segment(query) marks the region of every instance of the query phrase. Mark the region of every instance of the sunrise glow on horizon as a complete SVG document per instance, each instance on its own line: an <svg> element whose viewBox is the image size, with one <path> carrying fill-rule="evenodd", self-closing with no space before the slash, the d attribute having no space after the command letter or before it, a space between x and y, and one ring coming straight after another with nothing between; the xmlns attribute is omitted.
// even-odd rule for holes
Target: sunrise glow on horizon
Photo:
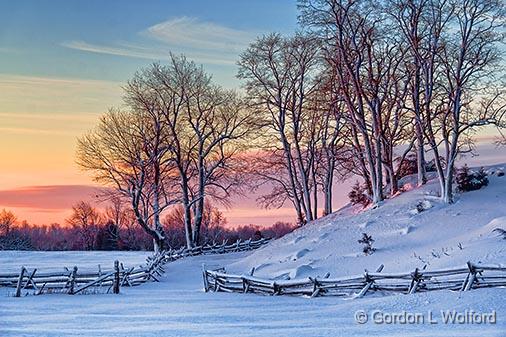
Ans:
<svg viewBox="0 0 506 337"><path fill-rule="evenodd" d="M76 139L95 126L100 115L110 107L122 105L122 88L135 72L155 61L165 62L170 52L183 53L208 69L217 83L228 88L239 88L241 83L236 77L238 56L255 37L271 30L290 34L296 30L296 4L290 0L243 2L229 0L211 4L207 0L191 4L182 1L171 1L170 6L164 1L137 2L133 1L91 1L71 4L67 1L27 1L3 3L4 10L0 14L0 133L0 208L12 209L20 219L37 224L63 223L72 204L80 200L92 200L98 187L87 172L80 171L75 162ZM246 197L236 197L229 208L222 208L231 225L250 224L268 225L278 220L294 221L294 214L289 204L279 209L261 210L255 200L258 194L251 193ZM338 186L337 205L346 203L344 188ZM353 182L346 182L343 186L347 187Z"/></svg>
<svg viewBox="0 0 506 337"><path fill-rule="evenodd" d="M229 88L238 86L239 82L235 77L237 56L257 35L273 30L290 33L296 28L296 5L291 1L260 1L255 3L224 1L212 5L204 0L190 5L185 1L171 1L169 7L165 1L136 2L132 1L91 1L79 3L64 1L22 1L3 3L0 15L0 154L0 208L12 209L20 219L38 224L63 223L71 205L81 199L92 199L96 185L88 173L80 171L75 162L76 139L95 126L100 115L110 107L122 105L122 87L137 70L154 62L167 60L169 51L185 54L197 62L205 65L218 83ZM239 201L235 207L225 211L230 224L255 223L270 224L278 219L289 219L291 212L289 208L264 212L262 217L257 217L258 209L254 201ZM237 15L229 16L225 10L232 8Z"/></svg>

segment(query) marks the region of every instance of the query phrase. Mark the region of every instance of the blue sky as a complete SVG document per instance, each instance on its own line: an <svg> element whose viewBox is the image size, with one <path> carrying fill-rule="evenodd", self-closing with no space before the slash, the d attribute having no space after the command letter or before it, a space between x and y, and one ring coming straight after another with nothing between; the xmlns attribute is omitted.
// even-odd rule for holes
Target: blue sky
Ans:
<svg viewBox="0 0 506 337"><path fill-rule="evenodd" d="M236 62L241 51L260 34L274 31L289 34L296 30L297 12L295 0L147 0L143 1L111 0L0 0L0 158L4 158L0 165L0 208L11 209L22 219L37 223L63 222L73 202L89 198L92 181L88 174L79 170L75 163L76 139L95 126L99 118L109 107L122 105L122 86L137 70L157 60L164 61L170 52L181 53L203 65L218 83L228 88L237 87L241 84L236 78ZM287 218L293 212L288 208L264 213L261 221L253 198L236 205L235 214L227 213L229 223L245 223L253 212L256 223L271 224L274 220Z"/></svg>
<svg viewBox="0 0 506 337"><path fill-rule="evenodd" d="M119 81L125 81L139 68L157 59L163 60L169 50L179 53L183 52L200 63L204 63L209 72L213 73L217 81L227 86L234 86L238 83L234 78L237 55L251 39L260 34L272 31L290 33L295 30L297 12L295 0L215 0L168 0L128 1L112 0L104 1L50 0L15 1L1 0L0 5L0 74Z"/></svg>

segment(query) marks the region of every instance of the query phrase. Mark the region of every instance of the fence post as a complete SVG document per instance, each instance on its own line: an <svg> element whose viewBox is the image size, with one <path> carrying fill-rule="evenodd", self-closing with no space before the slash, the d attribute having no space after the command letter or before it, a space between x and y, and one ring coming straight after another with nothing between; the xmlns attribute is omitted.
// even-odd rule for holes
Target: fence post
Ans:
<svg viewBox="0 0 506 337"><path fill-rule="evenodd" d="M113 289L113 293L115 294L119 294L120 290L120 275L119 262L120 261L116 260L114 262L114 272Z"/></svg>
<svg viewBox="0 0 506 337"><path fill-rule="evenodd" d="M69 283L69 290L68 294L69 294L73 295L74 293L75 284L77 272L78 271L78 267L76 266L75 265L71 273Z"/></svg>
<svg viewBox="0 0 506 337"><path fill-rule="evenodd" d="M417 288L419 284L421 279L421 275L418 270L418 268L415 268L414 272L411 274L412 278L412 279L409 290L408 289L408 294L412 294L415 293Z"/></svg>
<svg viewBox="0 0 506 337"><path fill-rule="evenodd" d="M217 275L215 273L214 278L214 292L216 292L220 291L220 287L218 282L218 278L219 279Z"/></svg>
<svg viewBox="0 0 506 337"><path fill-rule="evenodd" d="M462 285L463 291L467 291L471 289L474 282L476 278L476 269L474 265L469 261L468 260L467 264L469 271L469 273L464 282L463 287Z"/></svg>
<svg viewBox="0 0 506 337"><path fill-rule="evenodd" d="M309 279L312 283L313 281L313 290L311 296L311 298L318 296L321 290L320 285L316 276L315 278L309 277Z"/></svg>
<svg viewBox="0 0 506 337"><path fill-rule="evenodd" d="M359 298L364 296L366 293L372 286L374 282L369 276L367 270L366 270L364 274L364 279L366 283L366 284L362 290L357 294L356 293L355 298ZM376 270L377 273L379 273L383 270L384 266L382 263Z"/></svg>
<svg viewBox="0 0 506 337"><path fill-rule="evenodd" d="M224 239L222 244L220 248L219 249L218 253L224 253L226 252L226 248L225 248L228 241L227 239Z"/></svg>
<svg viewBox="0 0 506 337"><path fill-rule="evenodd" d="M21 269L20 274L18 279L16 288L15 297L20 297L21 295L21 289L22 281L24 277L25 272L26 270L24 266Z"/></svg>
<svg viewBox="0 0 506 337"><path fill-rule="evenodd" d="M247 293L249 289L249 284L247 280L243 277L240 279L242 279L243 293Z"/></svg>
<svg viewBox="0 0 506 337"><path fill-rule="evenodd" d="M207 273L205 265L205 263L203 263L202 266L202 271L204 286L204 291L208 293L209 287L207 276Z"/></svg>
<svg viewBox="0 0 506 337"><path fill-rule="evenodd" d="M37 270L37 268L35 268L29 276L27 275L28 277L23 287L22 286L22 290L26 288L31 283L32 286L34 290L38 290L36 283L33 280L34 277Z"/></svg>
<svg viewBox="0 0 506 337"><path fill-rule="evenodd" d="M313 283L313 291L311 295L312 298L318 296L322 290L320 281L319 283L318 281L318 277L313 278L309 277L309 278ZM330 273L328 271L324 276L323 278L325 279L330 277Z"/></svg>
<svg viewBox="0 0 506 337"><path fill-rule="evenodd" d="M279 295L281 292L281 288L275 281L273 284L273 295Z"/></svg>

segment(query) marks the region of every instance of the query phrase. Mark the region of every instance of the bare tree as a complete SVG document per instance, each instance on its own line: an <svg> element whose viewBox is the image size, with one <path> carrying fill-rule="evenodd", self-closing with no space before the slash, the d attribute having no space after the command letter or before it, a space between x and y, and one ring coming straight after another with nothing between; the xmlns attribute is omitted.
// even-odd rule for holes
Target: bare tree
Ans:
<svg viewBox="0 0 506 337"><path fill-rule="evenodd" d="M437 55L441 68L442 94L440 103L432 110L433 114L428 120L428 138L434 153L441 189L441 198L448 203L453 203L453 178L455 162L459 154L468 151L463 144L463 139L471 129L491 124L504 125L504 103L501 90L494 82L494 71L498 69L501 54L497 45L505 39L500 29L504 25L505 15L505 7L503 2L499 0L465 0L455 3L452 11L451 24L445 35L445 43ZM443 158L440 157L439 147L440 143L443 147ZM439 127L439 136L433 131L435 126ZM482 103L475 102L481 97ZM446 164L443 171L443 159ZM490 92L491 88L496 90Z"/></svg>
<svg viewBox="0 0 506 337"><path fill-rule="evenodd" d="M447 202L452 202L452 187L454 164L458 154L469 150L471 129L489 124L504 125L504 106L500 91L493 83L493 71L497 69L500 52L496 45L503 40L504 4L498 0L395 0L387 1L385 6L373 6L367 1L335 0L300 0L299 5L302 11L300 21L312 29L321 38L326 62L334 68L340 92L346 104L348 118L351 125L351 138L361 173L374 202L382 200L383 169L393 194L396 190L396 176L392 160L394 148L403 143L410 149L414 145L417 152L418 181L420 185L426 182L424 163L424 145L427 140L433 153L441 187L441 196ZM405 110L412 112L415 138L409 137L404 131L409 127L410 119ZM400 40L393 32L401 31ZM489 92L485 89L493 87Z"/></svg>
<svg viewBox="0 0 506 337"><path fill-rule="evenodd" d="M117 226L118 230L113 232L108 233L110 236L115 237L116 241L121 242L124 246L129 247L135 246L136 232L139 225L138 224L134 213L125 197L114 191L106 196L106 200L108 203L104 211L104 216L108 221L112 221Z"/></svg>
<svg viewBox="0 0 506 337"><path fill-rule="evenodd" d="M21 224L18 224L17 218L13 212L3 209L0 213L0 250L29 250L33 249L31 238L26 234L26 230L27 225L26 221L21 222Z"/></svg>
<svg viewBox="0 0 506 337"><path fill-rule="evenodd" d="M301 17L304 24L315 28L325 42L324 47L325 58L336 69L337 81L347 109L348 121L353 127L353 140L357 149L363 153L363 172L368 174L369 178L366 182L372 193L372 202L377 203L383 200L382 129L382 115L387 91L383 90L390 78L388 73L392 66L390 61L395 59L389 56L395 52L395 45L380 37L386 32L380 30L380 19L375 15L373 7L361 2L339 0L301 1L302 13Z"/></svg>
<svg viewBox="0 0 506 337"><path fill-rule="evenodd" d="M284 198L278 193L286 192L286 197L292 201L297 214L297 220L299 224L315 219L317 203L315 191L316 187L313 177L315 172L314 141L316 136L310 124L311 117L307 104L307 98L316 86L315 75L318 69L318 47L315 39L299 35L292 38L283 38L278 33L261 37L240 56L238 77L245 80L245 86L251 106L254 107L265 126L266 144L263 149L270 160L278 157L281 162L286 179L282 178L273 180L277 185L271 195L277 203ZM261 175L262 183L273 175ZM269 203L268 197L263 199Z"/></svg>
<svg viewBox="0 0 506 337"><path fill-rule="evenodd" d="M155 251L163 249L164 235L160 220L160 214L164 209L178 201L174 186L173 172L174 168L172 161L168 157L169 146L160 114L147 100L143 107L140 101L137 105L128 97L127 102L133 110L129 111L111 110L102 117L97 128L78 140L77 163L84 169L92 172L96 181L113 188L120 194L129 200L138 223L146 233L153 237ZM137 88L131 83L126 87L127 95Z"/></svg>
<svg viewBox="0 0 506 337"><path fill-rule="evenodd" d="M406 60L410 76L409 84L409 88L411 104L410 108L413 112L415 124L417 170L418 185L422 185L426 183L424 142L423 107L422 88L424 84L428 86L432 84L422 81L422 72L425 70L433 71L430 62L433 61L433 51L434 39L438 37L437 32L430 29L434 27L433 17L430 14L430 7L436 2L425 0L390 0L387 5L387 14L391 16L395 23L392 27L396 32L399 27L408 47L409 52L406 56Z"/></svg>
<svg viewBox="0 0 506 337"><path fill-rule="evenodd" d="M196 135L197 147L195 165L198 176L195 190L197 201L194 206L193 243L199 245L200 234L205 208L205 199L206 195L210 197L215 201L227 204L231 195L241 191L246 178L241 172L242 164L240 154L248 147L245 139L249 137L255 129L254 117L241 100L234 92L218 90L211 94L214 106L201 107L197 101L196 104L198 113L196 115L189 114L188 118L192 131Z"/></svg>
<svg viewBox="0 0 506 337"><path fill-rule="evenodd" d="M323 215L327 215L333 212L332 203L334 181L337 178L344 180L352 170L345 164L349 162L349 146L348 142L349 130L346 126L345 111L345 104L339 94L335 79L334 69L329 67L320 74L318 87L312 92L309 98L310 128L310 132L309 153L313 154L314 158L313 180L315 185L319 185L323 196ZM316 189L313 189L314 194L320 192ZM313 200L317 200L316 194Z"/></svg>
<svg viewBox="0 0 506 337"><path fill-rule="evenodd" d="M3 210L0 213L0 236L5 236L9 234L12 228L16 222L17 218L14 213L5 209L1 209Z"/></svg>
<svg viewBox="0 0 506 337"><path fill-rule="evenodd" d="M95 246L95 238L99 227L102 222L101 216L98 211L87 202L81 201L72 206L72 214L66 220L67 223L77 230L79 234L84 246L86 250L93 250Z"/></svg>
<svg viewBox="0 0 506 337"><path fill-rule="evenodd" d="M394 46L386 52L379 55L384 59L384 79L380 84L380 90L382 99L381 116L380 123L382 143L382 161L386 175L386 182L389 187L390 196L395 195L398 191L398 186L399 172L403 162L412 149L414 143L417 142L417 164L422 163L423 168L419 172L418 178L421 185L426 182L425 172L425 163L424 156L420 154L420 147L423 153L423 144L424 140L422 135L421 140L418 134L418 124L416 116L411 115L409 110L406 106L406 101L409 94L410 77L405 65L406 49L404 45L394 36L390 34L385 37L394 41ZM395 168L396 156L396 152L402 144L407 146L399 157L399 165Z"/></svg>
<svg viewBox="0 0 506 337"><path fill-rule="evenodd" d="M245 106L242 99L233 91L227 91L212 83L211 78L203 69L183 56L179 57L172 55L168 65L154 64L136 75L129 85L129 101L141 106L152 106L163 118L161 122L166 133L162 139L168 140L169 145L166 147L175 170L173 176L177 178L184 212L187 246L191 247L199 242L205 198L210 198L226 204L232 194L240 191L243 179L238 168L240 163L237 159L238 154L247 147L246 139L254 129L253 116Z"/></svg>

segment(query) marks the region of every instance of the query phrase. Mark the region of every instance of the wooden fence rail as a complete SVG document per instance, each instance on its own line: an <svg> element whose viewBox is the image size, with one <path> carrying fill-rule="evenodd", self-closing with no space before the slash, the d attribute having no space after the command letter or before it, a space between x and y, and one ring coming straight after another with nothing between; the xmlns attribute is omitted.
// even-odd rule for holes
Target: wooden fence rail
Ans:
<svg viewBox="0 0 506 337"><path fill-rule="evenodd" d="M506 287L506 267L468 263L465 268L461 268L427 271L416 268L413 272L399 273L382 273L383 264L374 272L366 272L362 275L337 278L330 278L330 273L322 277L282 280L264 279L253 276L253 271L248 275L241 275L227 274L223 268L219 270L203 270L203 276L204 290L218 292L256 293L270 295L293 295L314 297L319 296L350 296L356 298L364 296L368 292L375 291L411 294L421 292L446 289L457 291L467 291L473 289L491 287Z"/></svg>
<svg viewBox="0 0 506 337"><path fill-rule="evenodd" d="M221 244L203 245L189 249L185 248L174 250L173 249L148 257L145 264L137 267L126 268L118 261L114 261L114 267L110 270L103 270L98 265L98 271L79 271L77 265L70 270L66 268L62 271L41 272L37 269L29 270L22 266L19 273L6 273L0 274L0 287L11 287L15 289L14 297L20 297L25 290L31 290L36 295L47 293L57 293L78 294L103 292L119 294L121 287L126 287L136 286L149 281L158 282L163 273L165 264L185 257L206 254L219 254L257 249L270 240L263 238L255 241L250 240L242 241L238 240L234 243L229 244L225 241Z"/></svg>

